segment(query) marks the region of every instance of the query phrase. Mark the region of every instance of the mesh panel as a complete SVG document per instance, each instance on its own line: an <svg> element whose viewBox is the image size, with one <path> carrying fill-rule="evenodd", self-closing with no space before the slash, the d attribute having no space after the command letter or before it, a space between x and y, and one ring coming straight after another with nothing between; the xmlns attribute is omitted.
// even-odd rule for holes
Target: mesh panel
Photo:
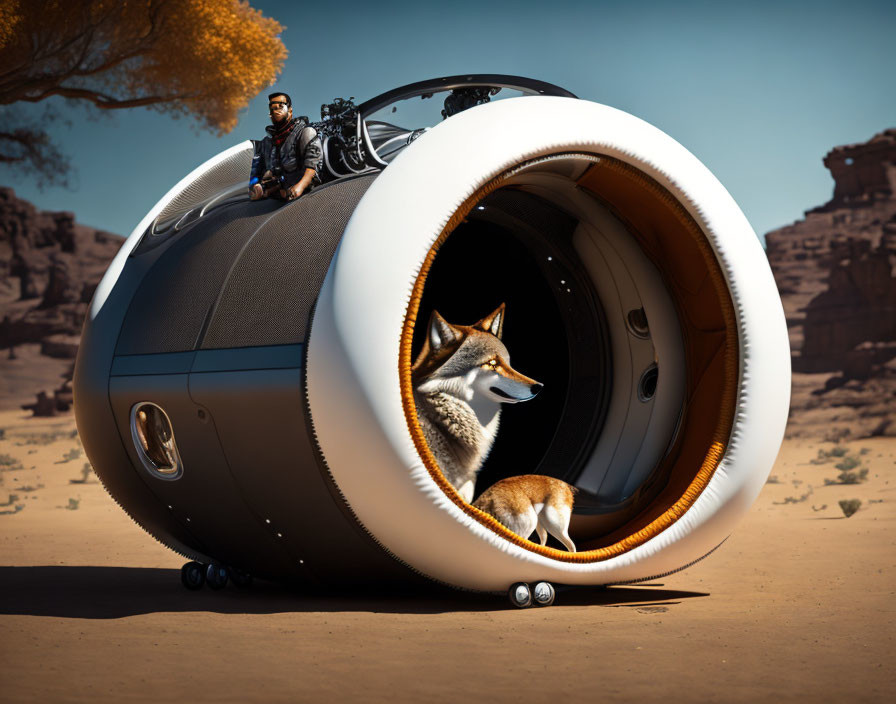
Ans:
<svg viewBox="0 0 896 704"><path fill-rule="evenodd" d="M246 148L221 162L194 181L173 199L159 214L157 221L161 223L174 217L179 216L221 192L235 185L242 183L248 184L248 179L254 150L250 143Z"/></svg>
<svg viewBox="0 0 896 704"><path fill-rule="evenodd" d="M207 349L300 343L305 340L309 313L316 300L333 255L347 223L357 204L375 177L370 175L337 182L317 190L280 210L260 228L235 265L215 310L200 348Z"/></svg>
<svg viewBox="0 0 896 704"><path fill-rule="evenodd" d="M123 324L116 350L116 355L180 352L194 349L208 312L217 297L229 270L244 244L279 205L276 201L265 200L257 202L244 202L222 207L187 229L173 245L158 260L144 278L131 303Z"/></svg>

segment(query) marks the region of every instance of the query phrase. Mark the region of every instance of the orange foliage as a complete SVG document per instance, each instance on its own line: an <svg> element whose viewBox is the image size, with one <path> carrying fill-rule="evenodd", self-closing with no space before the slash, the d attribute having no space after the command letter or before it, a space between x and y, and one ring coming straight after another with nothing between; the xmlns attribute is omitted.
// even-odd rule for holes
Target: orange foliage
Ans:
<svg viewBox="0 0 896 704"><path fill-rule="evenodd" d="M0 0L0 105L20 101L35 102L54 96L86 101L103 110L147 106L169 113L195 116L201 125L221 133L230 131L238 122L238 113L259 92L272 84L281 70L288 52L279 37L284 27L240 0L13 0Z"/></svg>

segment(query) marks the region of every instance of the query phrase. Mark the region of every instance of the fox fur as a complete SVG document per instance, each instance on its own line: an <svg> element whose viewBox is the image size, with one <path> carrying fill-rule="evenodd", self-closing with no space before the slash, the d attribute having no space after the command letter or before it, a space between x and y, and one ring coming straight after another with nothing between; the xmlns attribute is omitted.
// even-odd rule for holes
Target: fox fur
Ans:
<svg viewBox="0 0 896 704"><path fill-rule="evenodd" d="M472 505L489 514L510 530L524 538L531 536L536 531L542 545L546 545L548 533L565 545L570 552L576 552L576 548L568 533L568 529L574 501L575 488L559 479L542 475L522 475L503 479L486 490Z"/></svg>
<svg viewBox="0 0 896 704"><path fill-rule="evenodd" d="M540 383L519 373L510 366L510 355L501 340L505 308L504 303L492 313L471 326L451 325L436 311L432 313L423 347L412 367L412 380L417 416L426 441L444 476L467 503L473 499L477 475L494 443L498 428L502 403L515 403L532 399L542 387Z"/></svg>

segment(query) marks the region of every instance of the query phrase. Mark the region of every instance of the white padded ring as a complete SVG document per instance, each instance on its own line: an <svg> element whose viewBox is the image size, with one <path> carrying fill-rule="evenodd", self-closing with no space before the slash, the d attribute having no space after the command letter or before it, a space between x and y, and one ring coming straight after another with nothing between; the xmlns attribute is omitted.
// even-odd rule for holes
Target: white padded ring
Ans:
<svg viewBox="0 0 896 704"><path fill-rule="evenodd" d="M315 433L332 476L360 522L392 554L427 576L461 587L497 591L516 581L597 584L635 581L674 571L705 555L724 540L760 492L780 446L788 411L790 380L789 351L782 306L763 251L751 227L727 191L695 157L660 130L619 110L586 101L555 97L528 97L494 102L465 111L427 132L397 157L368 190L351 219L330 268L314 314L308 349L308 393ZM720 264L736 308L740 364L735 419L724 457L704 490L680 520L648 541L616 557L593 563L568 563L530 552L505 540L464 513L435 483L416 451L403 412L398 369L399 342L410 295L426 255L454 213L485 184L510 169L533 158L567 152L583 152L614 157L641 170L670 192L701 227Z"/></svg>

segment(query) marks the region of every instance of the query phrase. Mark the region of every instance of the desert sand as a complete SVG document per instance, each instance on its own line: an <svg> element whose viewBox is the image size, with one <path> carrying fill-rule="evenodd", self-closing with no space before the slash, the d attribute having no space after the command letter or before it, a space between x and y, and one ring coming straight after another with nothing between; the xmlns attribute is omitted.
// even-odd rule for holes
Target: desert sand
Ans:
<svg viewBox="0 0 896 704"><path fill-rule="evenodd" d="M403 594L306 594L261 581L246 590L187 592L179 583L181 559L138 528L105 492L88 467L70 415L32 420L23 411L5 410L0 415L0 617L0 689L3 701L390 701L764 701L896 701L896 569L896 440L879 438L834 444L800 437L786 441L764 491L736 531L717 552L687 570L646 585L561 591L554 607L515 610L502 598L437 589ZM843 461L869 471L859 484L835 483ZM837 502L860 499L860 510L847 519Z"/></svg>

